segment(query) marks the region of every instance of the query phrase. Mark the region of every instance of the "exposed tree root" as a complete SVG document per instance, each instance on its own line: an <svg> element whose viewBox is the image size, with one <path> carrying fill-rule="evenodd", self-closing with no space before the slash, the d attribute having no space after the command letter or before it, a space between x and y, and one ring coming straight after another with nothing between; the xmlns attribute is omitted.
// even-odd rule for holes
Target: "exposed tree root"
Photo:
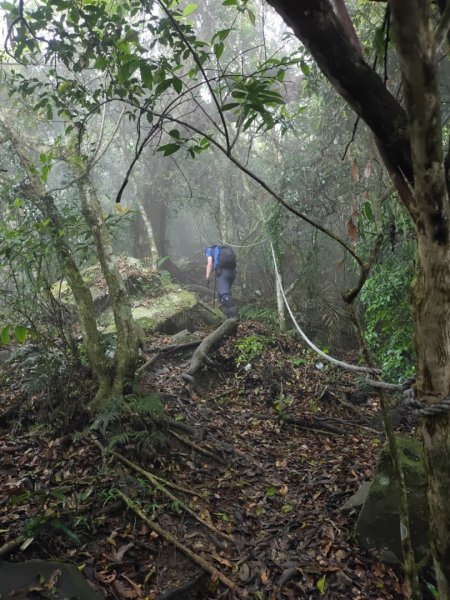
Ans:
<svg viewBox="0 0 450 600"><path fill-rule="evenodd" d="M194 353L191 359L189 369L182 374L183 379L190 382L193 382L194 376L208 359L211 349L217 344L227 337L234 334L237 330L238 323L238 319L228 319L209 335L204 338L200 345Z"/></svg>
<svg viewBox="0 0 450 600"><path fill-rule="evenodd" d="M182 344L167 345L167 346L160 348L151 348L147 350L149 351L156 350L156 354L136 370L136 376L139 377L151 366L159 359L161 355L193 348L200 345L202 343L200 339L195 341L189 342Z"/></svg>
<svg viewBox="0 0 450 600"><path fill-rule="evenodd" d="M216 577L222 583L230 589L234 589L235 585L230 579L201 557L193 552L183 544L169 532L160 527L156 522L151 520L139 507L136 503L127 496L120 490L118 490L118 494L124 501L129 509L133 511L139 518L163 538L172 544L196 564L200 566L205 571Z"/></svg>
<svg viewBox="0 0 450 600"><path fill-rule="evenodd" d="M189 514L200 523L217 535L230 542L235 544L235 541L233 537L218 529L213 525L204 520L181 500L164 487L162 483L155 478L152 474L115 451L110 451L111 455L115 457L123 463L142 475L154 485L156 489L165 495L171 500L183 508L183 510ZM199 492L197 495L202 496ZM191 495L194 492L190 491Z"/></svg>

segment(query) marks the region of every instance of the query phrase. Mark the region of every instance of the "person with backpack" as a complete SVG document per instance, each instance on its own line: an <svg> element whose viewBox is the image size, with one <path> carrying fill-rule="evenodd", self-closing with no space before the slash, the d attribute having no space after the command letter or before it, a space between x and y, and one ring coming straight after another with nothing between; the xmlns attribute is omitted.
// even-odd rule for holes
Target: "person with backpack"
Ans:
<svg viewBox="0 0 450 600"><path fill-rule="evenodd" d="M223 309L224 314L229 318L236 318L238 314L233 302L231 291L231 287L234 281L236 272L236 257L232 248L225 245L215 245L206 247L205 254L207 259L206 272L207 287L209 287L211 274L213 271L216 277L217 293L218 299Z"/></svg>

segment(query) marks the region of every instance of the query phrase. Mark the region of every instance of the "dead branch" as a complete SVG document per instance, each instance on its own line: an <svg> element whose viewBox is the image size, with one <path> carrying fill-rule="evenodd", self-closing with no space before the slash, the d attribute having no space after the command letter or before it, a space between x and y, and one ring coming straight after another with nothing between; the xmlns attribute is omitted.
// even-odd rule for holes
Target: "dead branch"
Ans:
<svg viewBox="0 0 450 600"><path fill-rule="evenodd" d="M192 382L194 376L208 358L209 353L213 347L229 336L235 334L238 324L238 319L228 319L209 335L203 339L200 345L194 353L191 359L189 369L182 374L183 379Z"/></svg>
<svg viewBox="0 0 450 600"><path fill-rule="evenodd" d="M312 419L304 419L302 420L291 417L285 414L280 414L279 416L267 415L255 413L244 413L241 418L251 418L259 420L263 420L278 421L282 423L287 423L303 429L312 430L324 434L345 435L347 432L341 429L335 427L324 421L316 421Z"/></svg>
<svg viewBox="0 0 450 600"><path fill-rule="evenodd" d="M202 493L197 491L191 490L189 489L164 479L161 477L149 472L142 469L143 474L148 478L152 478L156 480L165 486L170 487L177 490L190 495L195 496L202 496ZM104 455L107 451L103 445L99 441L94 438L91 439ZM113 451L109 451L113 454L118 454ZM117 455L117 457L121 457L121 455ZM126 461L125 457L123 457Z"/></svg>
<svg viewBox="0 0 450 600"><path fill-rule="evenodd" d="M145 523L162 537L173 545L182 552L196 564L199 565L202 569L218 578L224 585L231 589L235 589L235 585L230 579L201 557L193 552L172 535L161 527L154 521L153 521L141 510L135 502L134 502L120 490L118 490L118 494L124 501L128 507L130 509Z"/></svg>
<svg viewBox="0 0 450 600"><path fill-rule="evenodd" d="M189 439L169 429L168 432L174 437L189 447L221 464L225 465L226 463L221 457L206 449L196 444Z"/></svg>
<svg viewBox="0 0 450 600"><path fill-rule="evenodd" d="M164 485L160 482L149 472L145 470L122 455L112 450L111 454L126 465L142 475L154 485L156 489L165 495L171 500L183 508L183 510L189 514L195 519L207 528L212 531L217 535L235 544L234 538L218 529L214 525L207 522L191 509L181 500L164 487Z"/></svg>
<svg viewBox="0 0 450 600"><path fill-rule="evenodd" d="M5 556L18 547L22 545L27 538L23 535L21 535L16 538L4 544L0 547L0 558L4 557Z"/></svg>

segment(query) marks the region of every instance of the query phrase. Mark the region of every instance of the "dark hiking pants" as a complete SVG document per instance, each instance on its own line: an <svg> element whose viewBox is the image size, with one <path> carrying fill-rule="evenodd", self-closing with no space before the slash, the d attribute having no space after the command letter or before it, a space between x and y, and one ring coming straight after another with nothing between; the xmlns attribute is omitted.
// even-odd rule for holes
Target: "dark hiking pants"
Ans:
<svg viewBox="0 0 450 600"><path fill-rule="evenodd" d="M237 317L237 312L232 299L231 288L235 278L235 270L233 269L223 268L217 271L217 283L216 281L218 298L221 305L226 316L231 318Z"/></svg>

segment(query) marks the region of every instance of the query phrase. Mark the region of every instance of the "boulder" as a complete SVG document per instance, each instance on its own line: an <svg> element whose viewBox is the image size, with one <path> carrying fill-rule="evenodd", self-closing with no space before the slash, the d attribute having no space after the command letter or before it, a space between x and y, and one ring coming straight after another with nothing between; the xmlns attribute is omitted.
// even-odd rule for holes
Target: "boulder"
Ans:
<svg viewBox="0 0 450 600"><path fill-rule="evenodd" d="M37 598L57 600L103 600L103 596L93 591L82 574L75 565L66 564L41 560L31 560L19 563L0 562L0 598L14 597L15 600L25 600L29 598Z"/></svg>
<svg viewBox="0 0 450 600"><path fill-rule="evenodd" d="M147 335L156 331L173 334L185 329L193 331L205 325L218 326L224 319L222 312L199 301L195 294L167 281L164 277L145 266L139 260L128 257L118 257L117 264L132 302L132 313L141 334ZM90 287L96 309L98 322L103 333L107 335L116 333L113 315L109 300L108 290L98 264L89 267L82 272L83 277ZM54 285L52 291L69 308L75 309L74 298L67 283L64 279L62 282Z"/></svg>
<svg viewBox="0 0 450 600"><path fill-rule="evenodd" d="M399 510L399 486L394 474L393 467L387 444L382 451L378 465L356 524L356 536L361 546L368 550L377 550L380 554L380 558L392 563L402 563L402 551L400 533ZM426 476L421 443L417 440L409 437L397 435L396 437L400 453L407 490L411 527L411 538L416 558L416 562L420 562L428 553L429 520L428 515Z"/></svg>

